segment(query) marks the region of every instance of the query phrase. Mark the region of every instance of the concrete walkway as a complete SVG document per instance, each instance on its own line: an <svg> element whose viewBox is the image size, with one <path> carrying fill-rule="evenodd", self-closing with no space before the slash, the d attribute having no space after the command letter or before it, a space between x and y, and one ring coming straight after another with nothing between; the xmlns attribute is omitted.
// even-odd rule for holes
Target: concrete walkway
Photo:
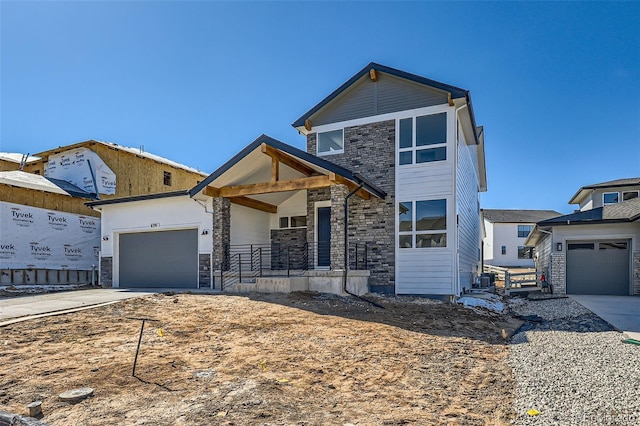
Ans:
<svg viewBox="0 0 640 426"><path fill-rule="evenodd" d="M64 313L112 303L122 300L157 293L157 290L138 290L132 291L125 289L93 289L89 290L79 290L5 298L0 299L0 326L20 320L45 316L53 312Z"/></svg>
<svg viewBox="0 0 640 426"><path fill-rule="evenodd" d="M630 338L640 340L640 297L632 296L611 296L589 295L570 295L569 297L579 303L610 324L618 330L623 332Z"/></svg>

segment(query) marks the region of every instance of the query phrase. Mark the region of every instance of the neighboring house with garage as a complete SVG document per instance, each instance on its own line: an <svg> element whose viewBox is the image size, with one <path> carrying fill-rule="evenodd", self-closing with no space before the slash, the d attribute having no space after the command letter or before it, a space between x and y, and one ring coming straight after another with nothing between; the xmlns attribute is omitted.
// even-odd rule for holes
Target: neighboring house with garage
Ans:
<svg viewBox="0 0 640 426"><path fill-rule="evenodd" d="M1 220L3 228L2 243L15 249L0 258L0 266L4 284L38 284L61 283L65 280L50 277L69 274L61 271L78 271L79 276L87 276L98 263L92 247L100 247L100 221L95 219L100 214L84 204L89 201L99 199L109 199L126 195L143 195L175 189L187 190L208 176L194 169L144 151L111 143L90 140L42 152L33 156L11 153L0 153L0 167L8 171L0 171L0 201L4 210ZM76 243L65 236L73 234L72 230L80 222L84 223L79 239L92 235L93 241L81 250L82 256L72 251ZM10 219L12 214L31 215L35 222L19 221L22 227L13 228L18 222ZM51 250L52 255L47 258L42 251L37 251L36 243ZM39 226L41 222L58 220L58 226ZM92 261L80 262L80 257L90 257ZM20 230L19 234L15 236L12 230ZM67 255L59 257L57 251ZM7 243L9 236L14 239Z"/></svg>
<svg viewBox="0 0 640 426"><path fill-rule="evenodd" d="M565 294L640 295L640 198L636 195L640 189L640 179L623 179L603 184L592 185L582 188L571 198L570 203L580 204L584 209L574 213L538 222L525 243L529 246L535 246L537 254L536 267L538 273L544 273L553 286L555 292ZM618 193L619 198L626 194L627 199L618 198L617 202L604 194ZM586 207L595 205L601 206L588 209Z"/></svg>
<svg viewBox="0 0 640 426"><path fill-rule="evenodd" d="M187 192L161 195L151 199L132 197L88 203L91 207L102 210L103 228L101 271L103 285L140 286L134 278L145 270L164 286L211 287L233 290L260 288L281 291L304 289L341 293L345 285L350 292L361 293L368 291L448 297L470 288L481 264L481 231L479 193L486 190L483 128L476 125L469 91L390 68L372 62L292 124L306 139L306 152L264 135L255 140L217 170ZM190 255L179 267L192 271L184 281L166 280L153 270L171 259L157 247L176 242L188 248ZM133 244L156 251L151 268L147 268L141 255L133 253L135 263L124 257L122 238L134 239ZM145 242L150 233L159 233L159 243L153 246ZM159 204L172 213L161 217Z"/></svg>
<svg viewBox="0 0 640 426"><path fill-rule="evenodd" d="M537 222L562 215L561 213L551 210L494 209L482 209L482 215L484 223L485 233L483 240L483 262L487 265L516 268L534 268L533 254L534 248L526 247L524 243L530 232Z"/></svg>

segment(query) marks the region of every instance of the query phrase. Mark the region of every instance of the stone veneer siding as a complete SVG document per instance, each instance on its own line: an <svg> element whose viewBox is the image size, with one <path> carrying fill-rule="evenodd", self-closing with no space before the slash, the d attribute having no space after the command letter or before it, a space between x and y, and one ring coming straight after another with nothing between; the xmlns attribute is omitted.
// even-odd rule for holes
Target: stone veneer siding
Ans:
<svg viewBox="0 0 640 426"><path fill-rule="evenodd" d="M113 257L100 257L100 268L99 283L101 287L105 288L109 288L113 287Z"/></svg>
<svg viewBox="0 0 640 426"><path fill-rule="evenodd" d="M551 283L553 286L553 290L555 294L566 294L566 256L562 253L551 253Z"/></svg>
<svg viewBox="0 0 640 426"><path fill-rule="evenodd" d="M213 199L213 223L212 227L213 249L213 254L212 264L214 270L222 270L226 265L228 259L230 240L230 199L218 197Z"/></svg>
<svg viewBox="0 0 640 426"><path fill-rule="evenodd" d="M633 295L640 296L640 251L633 252L633 272L632 276L633 284Z"/></svg>
<svg viewBox="0 0 640 426"><path fill-rule="evenodd" d="M395 293L395 135L395 119L358 126L344 128L345 153L325 156L327 160L360 174L386 192L388 196L383 200L373 196L368 201L355 196L349 200L349 239L350 247L356 243L369 245L368 263L371 274L369 281L370 292ZM316 155L316 133L312 133L307 136L307 152ZM308 235L313 240L313 216L308 214ZM317 201L318 194L308 190L309 200ZM339 259L343 259L342 253Z"/></svg>
<svg viewBox="0 0 640 426"><path fill-rule="evenodd" d="M198 288L210 288L211 284L211 254L207 253L202 253L198 255L199 259L199 281Z"/></svg>
<svg viewBox="0 0 640 426"><path fill-rule="evenodd" d="M288 266L292 269L296 269L305 270L311 267L306 261L308 259L306 254L307 228L288 228L286 229L274 229L270 231L271 249L271 268L278 270L284 269Z"/></svg>

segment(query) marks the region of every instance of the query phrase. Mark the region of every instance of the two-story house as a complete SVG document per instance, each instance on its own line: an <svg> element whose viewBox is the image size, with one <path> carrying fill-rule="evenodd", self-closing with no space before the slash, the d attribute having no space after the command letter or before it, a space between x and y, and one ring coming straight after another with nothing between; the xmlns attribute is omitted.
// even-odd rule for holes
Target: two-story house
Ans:
<svg viewBox="0 0 640 426"><path fill-rule="evenodd" d="M544 273L556 292L565 294L640 295L640 178L629 178L581 187L570 200L569 204L578 204L581 208L574 213L545 220L538 222L528 238L525 244L536 248L536 268L538 273Z"/></svg>
<svg viewBox="0 0 640 426"><path fill-rule="evenodd" d="M105 281L117 286L137 286L142 268L160 271L148 283L176 284L176 279L167 279L167 256L158 248L177 244L187 232L182 252L191 253L187 261L170 269L201 272L199 276L191 273L185 287L213 285L229 289L247 286L361 293L369 291L402 294L417 294L448 297L470 288L481 262L481 231L479 193L486 190L483 129L476 124L469 91L374 63L370 63L292 124L306 139L306 152L263 135L189 191L151 200L132 198L88 203L101 211L109 224L103 227L103 244ZM143 259L120 242L123 237L157 252ZM196 209L195 199L202 206L196 220L168 220L182 209ZM163 242L151 248L143 242L149 232L165 231ZM208 278L202 265L210 261L212 272ZM139 236L123 235L135 231Z"/></svg>
<svg viewBox="0 0 640 426"><path fill-rule="evenodd" d="M533 247L525 247L525 241L537 222L562 215L560 213L550 210L524 210L502 209L482 209L482 215L484 223L485 235L483 239L483 262L487 265L516 268L534 268Z"/></svg>
<svg viewBox="0 0 640 426"><path fill-rule="evenodd" d="M187 190L208 176L194 169L139 149L126 147L112 143L91 140L49 150L30 156L0 152L0 239L2 243L0 254L0 284L54 284L90 282L90 273L97 264L100 245L100 214L85 205L86 201L162 192L174 189Z"/></svg>

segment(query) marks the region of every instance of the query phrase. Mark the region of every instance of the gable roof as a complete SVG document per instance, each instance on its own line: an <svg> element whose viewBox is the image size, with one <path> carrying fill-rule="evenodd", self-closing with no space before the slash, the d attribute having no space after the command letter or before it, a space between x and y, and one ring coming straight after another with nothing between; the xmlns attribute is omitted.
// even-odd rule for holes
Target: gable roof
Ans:
<svg viewBox="0 0 640 426"><path fill-rule="evenodd" d="M588 225L629 223L639 221L640 219L640 198L633 199L589 210L576 212L571 214L548 219L537 223L536 225L525 241L525 246L535 246L551 234L549 230L556 226Z"/></svg>
<svg viewBox="0 0 640 426"><path fill-rule="evenodd" d="M145 151L140 148L135 148L119 145L115 143L93 140L88 140L73 144L52 149L35 154L33 154L47 161L49 156L63 152L83 147L87 148L94 144L98 144L117 150L138 156L190 172L206 176L206 173L191 167Z"/></svg>
<svg viewBox="0 0 640 426"><path fill-rule="evenodd" d="M363 189L377 197L382 198L386 198L386 192L360 175L324 159L320 158L294 147L263 134L255 140L193 188L189 190L189 194L192 198L215 180L223 175L244 158L259 148L264 144L290 155L308 164L317 170L331 172L341 176L359 185L362 184Z"/></svg>
<svg viewBox="0 0 640 426"><path fill-rule="evenodd" d="M561 213L551 210L526 210L504 209L483 209L482 211L485 219L490 222L495 223L534 223L554 217L561 216Z"/></svg>
<svg viewBox="0 0 640 426"><path fill-rule="evenodd" d="M640 185L640 177L636 177L634 178L625 178L599 183L593 184L581 187L572 197L569 201L569 204L575 204L579 203L579 199L583 198L589 190L594 189L615 188Z"/></svg>
<svg viewBox="0 0 640 426"><path fill-rule="evenodd" d="M413 74L373 62L371 62L312 108L292 123L293 128L299 128L305 126L305 121L327 105L372 70L378 71L434 88L451 94L452 99L465 98L469 107L470 116L473 128L477 128L474 115L469 91L461 88L443 83ZM476 144L479 143L476 136Z"/></svg>

